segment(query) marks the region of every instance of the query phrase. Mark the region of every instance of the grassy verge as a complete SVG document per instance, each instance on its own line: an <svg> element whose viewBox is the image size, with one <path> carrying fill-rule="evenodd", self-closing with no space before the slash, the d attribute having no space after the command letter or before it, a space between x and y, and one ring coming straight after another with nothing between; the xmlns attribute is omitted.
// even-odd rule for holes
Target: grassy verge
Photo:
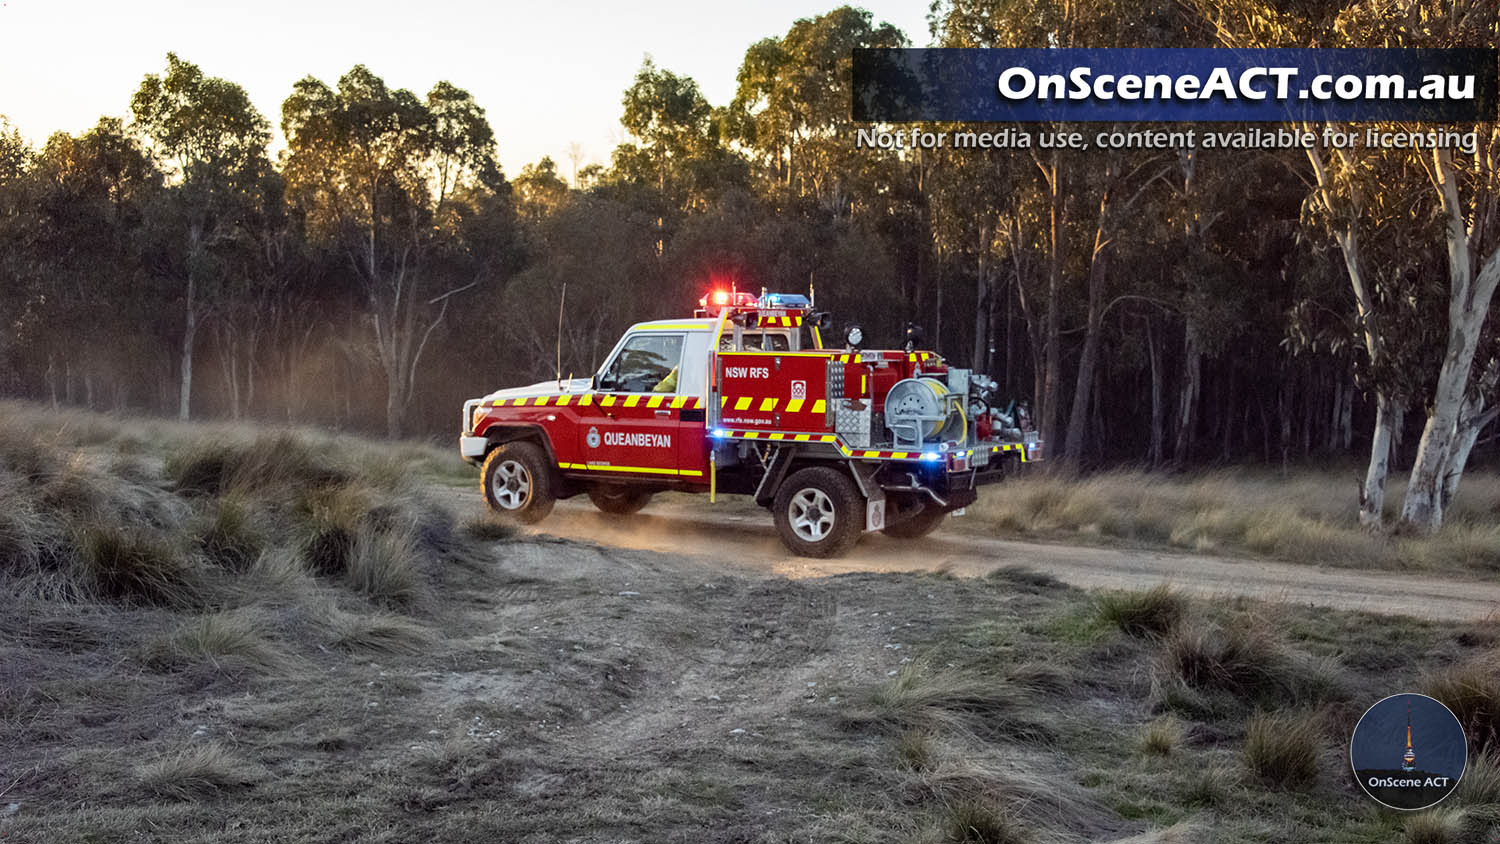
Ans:
<svg viewBox="0 0 1500 844"><path fill-rule="evenodd" d="M939 638L887 684L873 689L851 716L855 726L884 736L889 764L924 821L912 840L960 842L1124 841L1250 841L1426 842L1460 844L1490 841L1500 815L1500 791L1493 720L1500 704L1500 665L1491 656L1495 626L1460 626L1264 605L1248 601L1206 602L1157 591L1093 596L1056 588L1024 620L972 619ZM1471 742L1471 768L1461 790L1435 810L1412 814L1385 811L1358 791L1348 767L1347 736L1365 707L1392 691L1423 691L1449 703L1465 720ZM1393 687L1390 677L1410 678Z"/></svg>
<svg viewBox="0 0 1500 844"><path fill-rule="evenodd" d="M1286 474L1249 470L1224 470L1178 476L1125 471L1069 479L1040 476L1022 477L986 490L967 518L954 520L953 528L1011 537L1248 554L1292 561L1364 568L1495 572L1500 565L1500 476L1482 472L1467 473L1440 534L1425 538L1390 536L1362 530L1356 519L1356 479L1352 473L1297 471ZM1403 492L1403 481L1393 478L1386 500L1392 521Z"/></svg>

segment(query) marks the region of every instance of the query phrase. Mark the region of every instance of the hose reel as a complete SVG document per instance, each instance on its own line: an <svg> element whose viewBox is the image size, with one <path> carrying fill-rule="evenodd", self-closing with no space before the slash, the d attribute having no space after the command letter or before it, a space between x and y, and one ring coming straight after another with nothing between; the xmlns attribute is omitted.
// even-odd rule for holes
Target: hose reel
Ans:
<svg viewBox="0 0 1500 844"><path fill-rule="evenodd" d="M951 391L944 382L928 377L916 377L897 382L887 394L884 413L886 425L893 433L896 446L920 447L924 443L952 440L963 442L967 436L967 422L964 411L965 396Z"/></svg>

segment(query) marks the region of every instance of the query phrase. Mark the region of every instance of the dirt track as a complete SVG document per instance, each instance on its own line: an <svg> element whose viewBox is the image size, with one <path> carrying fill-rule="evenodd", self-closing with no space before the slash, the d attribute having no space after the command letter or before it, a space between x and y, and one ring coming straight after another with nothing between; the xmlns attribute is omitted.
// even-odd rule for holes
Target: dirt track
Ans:
<svg viewBox="0 0 1500 844"><path fill-rule="evenodd" d="M622 547L669 551L718 569L728 566L795 578L814 577L860 571L870 572L940 570L977 577L1004 566L1021 566L1050 574L1067 583L1084 588L1147 588L1165 582L1199 595L1233 595L1289 603L1459 621L1500 619L1500 583L1447 577L1356 570L1258 560L1136 550L1033 543L977 537L947 527L917 543L895 541L878 534L866 535L850 555L838 560L812 560L789 555L778 540L768 515L683 507L671 504L654 504L643 513L625 520L606 519L585 503L561 502L552 515L534 529L540 533ZM481 506L477 491L449 490L450 501L464 512Z"/></svg>

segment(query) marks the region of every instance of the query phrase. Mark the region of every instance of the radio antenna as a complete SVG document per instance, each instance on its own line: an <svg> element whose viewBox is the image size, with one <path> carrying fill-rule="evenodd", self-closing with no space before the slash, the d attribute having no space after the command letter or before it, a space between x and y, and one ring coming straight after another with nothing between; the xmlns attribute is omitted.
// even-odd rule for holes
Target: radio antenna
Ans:
<svg viewBox="0 0 1500 844"><path fill-rule="evenodd" d="M561 349L563 322L566 294L567 283L563 282L560 296L556 347L556 375L559 391L562 387L561 368Z"/></svg>

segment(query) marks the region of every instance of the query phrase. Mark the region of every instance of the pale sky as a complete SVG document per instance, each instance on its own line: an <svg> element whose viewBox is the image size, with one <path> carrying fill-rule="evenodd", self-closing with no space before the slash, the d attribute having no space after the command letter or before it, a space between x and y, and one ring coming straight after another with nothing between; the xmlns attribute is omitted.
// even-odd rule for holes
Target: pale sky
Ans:
<svg viewBox="0 0 1500 844"><path fill-rule="evenodd" d="M571 171L568 149L575 142L583 148L583 163L607 163L610 150L623 139L621 97L647 53L659 66L695 78L711 104L724 105L733 97L736 73L747 46L763 37L784 35L795 19L818 15L840 5L839 0L642 0L612 3L605 0L460 2L456 0L332 2L325 0L264 0L255 4L208 0L131 3L116 0L0 0L0 113L36 144L58 129L75 133L91 127L101 115L128 116L129 99L145 74L164 72L169 50L214 76L240 83L279 134L280 106L296 80L311 73L331 85L354 64L364 63L392 87L408 88L420 96L442 78L471 92L489 115L506 175L514 177L523 165L550 154L566 179ZM916 47L927 44L927 0L874 0L856 4L902 29Z"/></svg>

